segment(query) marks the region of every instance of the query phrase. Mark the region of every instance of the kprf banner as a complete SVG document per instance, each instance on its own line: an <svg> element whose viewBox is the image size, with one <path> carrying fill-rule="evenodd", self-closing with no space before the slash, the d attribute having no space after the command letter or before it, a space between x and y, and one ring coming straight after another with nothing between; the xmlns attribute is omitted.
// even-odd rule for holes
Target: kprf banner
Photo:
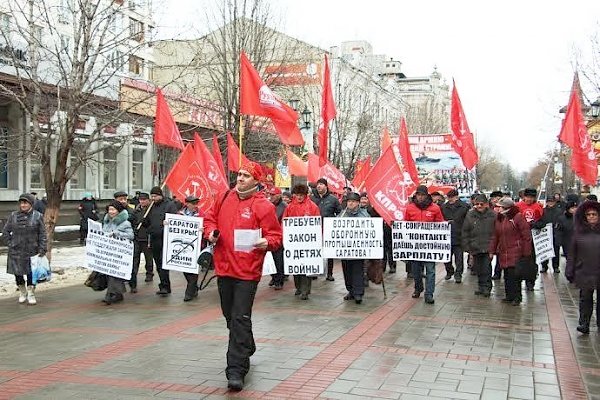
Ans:
<svg viewBox="0 0 600 400"><path fill-rule="evenodd" d="M324 218L323 223L323 257L337 259L383 259L383 218L344 218Z"/></svg>
<svg viewBox="0 0 600 400"><path fill-rule="evenodd" d="M392 224L392 242L393 260L408 260L432 262L449 262L451 254L451 225L447 222L427 222L405 221L394 221Z"/></svg>
<svg viewBox="0 0 600 400"><path fill-rule="evenodd" d="M129 280L132 273L134 245L132 241L127 239L120 239L103 232L101 223L88 219L88 234L86 242L86 251L85 264L86 268L114 277Z"/></svg>
<svg viewBox="0 0 600 400"><path fill-rule="evenodd" d="M199 217L194 217L167 213L165 219L165 224L163 230L163 250L162 259L163 263L162 268L172 270L196 274L198 273L198 266L197 262L201 249L201 240L203 224L203 218Z"/></svg>
<svg viewBox="0 0 600 400"><path fill-rule="evenodd" d="M304 216L300 217L288 217L283 219L284 272L287 275L314 275L323 273L322 238L322 221L320 216Z"/></svg>
<svg viewBox="0 0 600 400"><path fill-rule="evenodd" d="M553 243L553 227L550 223L541 229L532 229L532 234L534 246L534 250L536 255L536 263L540 264L544 261L549 260L555 257Z"/></svg>

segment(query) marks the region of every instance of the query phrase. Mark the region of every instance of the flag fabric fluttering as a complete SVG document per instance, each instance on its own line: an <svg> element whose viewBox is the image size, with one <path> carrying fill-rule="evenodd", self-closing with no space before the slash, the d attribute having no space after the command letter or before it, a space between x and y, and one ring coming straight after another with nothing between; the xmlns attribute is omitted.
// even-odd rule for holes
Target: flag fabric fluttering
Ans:
<svg viewBox="0 0 600 400"><path fill-rule="evenodd" d="M222 157L218 141L216 134L213 134L212 145L212 153L215 160L223 176L227 178L227 174L226 174Z"/></svg>
<svg viewBox="0 0 600 400"><path fill-rule="evenodd" d="M231 134L228 131L227 136L227 158L228 170L236 172L240 169L240 150L233 138ZM241 153L242 165L250 161L244 154Z"/></svg>
<svg viewBox="0 0 600 400"><path fill-rule="evenodd" d="M391 137L389 132L387 126L383 129L381 141L381 154L385 153L385 152L389 146L390 147L392 143Z"/></svg>
<svg viewBox="0 0 600 400"><path fill-rule="evenodd" d="M577 176L579 176L584 184L591 185L596 185L598 170L598 166L590 138L588 134L586 125L582 110L581 95L581 91L577 71L575 74L569 101L558 139L572 149L571 167Z"/></svg>
<svg viewBox="0 0 600 400"><path fill-rule="evenodd" d="M307 176L308 172L308 167L306 162L305 162L298 156L288 149L286 151L287 159L289 174L295 176Z"/></svg>
<svg viewBox="0 0 600 400"><path fill-rule="evenodd" d="M229 187L227 180L221 171L213 156L199 135L195 132L194 137L194 149L195 149L197 158L200 162L204 173L211 187L215 193L226 191Z"/></svg>
<svg viewBox="0 0 600 400"><path fill-rule="evenodd" d="M262 80L244 52L240 53L240 114L249 115L261 116L270 118L275 128L282 143L288 145L303 145L304 141L297 124L298 114L289 106L279 99Z"/></svg>
<svg viewBox="0 0 600 400"><path fill-rule="evenodd" d="M331 84L330 72L327 55L325 55L323 79L323 86L321 108L321 125L318 132L318 147L319 161L321 166L328 162L328 133L330 121L334 119L336 115L336 111Z"/></svg>
<svg viewBox="0 0 600 400"><path fill-rule="evenodd" d="M182 200L189 196L194 196L199 198L198 206L203 210L208 210L214 203L214 198L213 191L204 171L201 163L197 158L196 151L190 142L185 148L173 166L164 182L173 195Z"/></svg>
<svg viewBox="0 0 600 400"><path fill-rule="evenodd" d="M156 92L157 97L154 134L154 143L183 150L184 146L180 133L167 103L161 90L157 87Z"/></svg>
<svg viewBox="0 0 600 400"><path fill-rule="evenodd" d="M358 160L355 165L354 172L354 177L352 181L352 185L359 191L362 190L366 178L370 172L371 168L371 157L367 156L364 160Z"/></svg>
<svg viewBox="0 0 600 400"><path fill-rule="evenodd" d="M464 166L470 171L478 162L478 156L473 136L469 128L454 81L453 82L453 86L451 100L451 143L453 148L461 158Z"/></svg>
<svg viewBox="0 0 600 400"><path fill-rule="evenodd" d="M398 150L403 164L405 169L409 174L415 185L418 185L420 181L419 182L418 170L415 163L414 159L410 150L410 146L408 138L408 131L405 119L402 117L400 122L400 126L398 140Z"/></svg>

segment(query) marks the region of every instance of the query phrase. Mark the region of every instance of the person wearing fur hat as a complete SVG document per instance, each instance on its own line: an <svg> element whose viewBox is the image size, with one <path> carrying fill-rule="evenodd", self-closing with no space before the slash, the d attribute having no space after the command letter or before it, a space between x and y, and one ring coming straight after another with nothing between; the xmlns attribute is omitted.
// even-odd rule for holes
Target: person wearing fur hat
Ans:
<svg viewBox="0 0 600 400"><path fill-rule="evenodd" d="M567 258L571 244L574 224L574 216L578 206L576 202L572 201L565 202L564 211L557 220L556 227L556 239L558 243L562 248L565 258Z"/></svg>
<svg viewBox="0 0 600 400"><path fill-rule="evenodd" d="M596 291L596 324L600 329L600 296L597 296L600 292L600 203L593 201L585 201L577 208L574 218L574 230L571 248L568 254L565 274L569 282L573 282L580 289L579 308L579 324L576 330L585 335L590 333L590 322L593 310L594 291Z"/></svg>
<svg viewBox="0 0 600 400"><path fill-rule="evenodd" d="M98 214L98 210L96 202L91 192L85 192L83 197L78 207L78 211L80 216L80 244L84 245L87 237L88 227L88 219L95 221L99 220Z"/></svg>
<svg viewBox="0 0 600 400"><path fill-rule="evenodd" d="M275 211L275 206L257 189L262 175L260 166L253 162L246 162L239 169L235 188L217 197L217 202L207 213L204 223L204 235L209 242L214 244L214 265L222 312L226 320L229 333L226 374L229 390L238 391L243 389L244 379L250 368L250 358L256 350L252 329L251 317L253 304L258 284L262 276L262 266L267 251L274 251L282 245L282 230ZM248 249L241 247L235 231L248 230L257 231L261 237Z"/></svg>
<svg viewBox="0 0 600 400"><path fill-rule="evenodd" d="M523 258L531 258L533 251L533 245L531 231L529 225L511 198L505 197L498 201L499 211L494 226L494 232L489 249L489 257L492 258L495 253L499 259L500 266L504 272L505 288L506 298L502 301L518 305L522 302L521 285L521 279L516 275L515 270L516 264ZM489 293L484 292L483 295L489 297Z"/></svg>
<svg viewBox="0 0 600 400"><path fill-rule="evenodd" d="M458 191L452 188L447 194L447 202L441 205L441 210L445 219L451 223L451 261L445 264L447 274L444 280L450 280L453 276L456 283L461 283L464 267L464 260L462 242L462 232L463 224L469 208L467 204L460 200ZM456 269L452 264L452 258L453 256Z"/></svg>
<svg viewBox="0 0 600 400"><path fill-rule="evenodd" d="M543 229L547 224L551 224L553 228L553 243L554 257L552 260L552 264L554 273L560 273L559 265L560 257L560 243L557 234L557 222L560 216L563 214L564 210L558 206L553 195L546 198L546 205L543 210L543 214L541 219L534 223L532 223L532 227L536 229ZM549 260L544 260L541 265L541 272L546 273L548 269Z"/></svg>
<svg viewBox="0 0 600 400"><path fill-rule="evenodd" d="M47 251L47 239L45 227L42 214L34 209L35 197L27 192L19 196L19 207L18 211L13 211L8 217L3 229L2 237L8 247L7 266L7 273L15 276L15 280L19 290L19 303L27 303L34 306L37 302L35 296L35 285L33 282L31 264L31 257L37 255L44 256Z"/></svg>
<svg viewBox="0 0 600 400"><path fill-rule="evenodd" d="M102 229L105 234L111 237L122 239L133 240L134 238L133 228L128 220L129 214L124 205L117 200L113 200L106 206L106 213L103 220ZM102 301L108 305L123 301L123 294L125 291L124 279L108 276L108 284L106 296Z"/></svg>
<svg viewBox="0 0 600 400"><path fill-rule="evenodd" d="M328 190L328 182L324 177L317 180L315 192L310 198L320 209L321 217L336 217L341 211L340 200ZM326 281L334 281L333 272L334 262L333 264L333 259L327 259L327 272Z"/></svg>

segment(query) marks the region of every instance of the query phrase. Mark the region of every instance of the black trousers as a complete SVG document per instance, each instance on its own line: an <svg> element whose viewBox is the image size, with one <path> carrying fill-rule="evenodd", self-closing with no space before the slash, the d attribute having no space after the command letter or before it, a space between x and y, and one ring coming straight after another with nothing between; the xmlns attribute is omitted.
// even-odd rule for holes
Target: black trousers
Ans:
<svg viewBox="0 0 600 400"><path fill-rule="evenodd" d="M600 309L599 311L600 298L598 298L598 293L600 293L600 285L596 284L597 285L588 288L584 288L580 289L579 310L579 324L584 326L589 327L591 318L593 311L594 290L597 292L596 307L596 324L600 327Z"/></svg>
<svg viewBox="0 0 600 400"><path fill-rule="evenodd" d="M186 280L187 284L185 294L192 297L195 297L198 291L198 274L188 273L184 272L183 274Z"/></svg>
<svg viewBox="0 0 600 400"><path fill-rule="evenodd" d="M327 276L332 276L333 272L334 264L334 260L332 259L327 259Z"/></svg>
<svg viewBox="0 0 600 400"><path fill-rule="evenodd" d="M273 252L272 253L277 273L271 275L275 285L282 286L284 282L284 250L282 246L280 249Z"/></svg>
<svg viewBox="0 0 600 400"><path fill-rule="evenodd" d="M393 259L392 242L392 238L391 229L384 224L383 232L384 248L383 246L384 254L383 259L384 263L383 267L385 272L387 264L392 272L396 270L396 263Z"/></svg>
<svg viewBox="0 0 600 400"><path fill-rule="evenodd" d="M252 308L258 284L256 281L246 281L229 277L219 277L217 282L221 305L222 312L226 320L229 331L229 341L227 355L227 361L226 376L228 379L233 378L243 378L248 373L250 365L250 358L256 350L255 344L252 331L252 325L251 318Z"/></svg>
<svg viewBox="0 0 600 400"><path fill-rule="evenodd" d="M478 279L479 291L486 293L490 293L492 288L492 281L491 277L492 273L491 263L488 253L482 253L478 254L473 254L473 268L477 275Z"/></svg>
<svg viewBox="0 0 600 400"><path fill-rule="evenodd" d="M522 296L522 279L517 279L514 266L503 269L504 273L504 277L506 298L511 301L516 300L521 302Z"/></svg>
<svg viewBox="0 0 600 400"><path fill-rule="evenodd" d="M552 260L552 266L554 270L559 269L560 253L560 244L554 237L553 246L554 253L554 257ZM547 260L542 262L542 270L545 271L548 269L549 260Z"/></svg>
<svg viewBox="0 0 600 400"><path fill-rule="evenodd" d="M165 288L170 292L171 288L169 274L169 270L163 269L162 266L162 260L163 240L162 236L160 237L153 237L151 240L151 244L152 256L156 266L160 281L159 285L159 289Z"/></svg>
<svg viewBox="0 0 600 400"><path fill-rule="evenodd" d="M134 244L133 265L131 278L129 282L130 287L134 288L137 287L137 276L139 269L141 258L141 254L144 253L145 263L146 275L153 276L153 256L151 248L148 245L148 241L139 241L135 240Z"/></svg>
<svg viewBox="0 0 600 400"><path fill-rule="evenodd" d="M306 275L294 275L294 280L295 288L300 291L301 294L305 294L306 295L310 294L311 290L312 282L312 277L310 277Z"/></svg>
<svg viewBox="0 0 600 400"><path fill-rule="evenodd" d="M29 286L33 285L32 272L30 272L26 275L27 281L25 281L25 278L21 275L15 275L16 284L18 285L18 286L27 284Z"/></svg>
<svg viewBox="0 0 600 400"><path fill-rule="evenodd" d="M464 253L461 245L451 245L451 257L449 262L445 264L445 268L448 274L452 275L456 274L456 277L462 277L464 269ZM454 258L454 262L456 266L456 270L452 264L452 258Z"/></svg>
<svg viewBox="0 0 600 400"><path fill-rule="evenodd" d="M363 260L342 260L342 265L345 284L347 291L353 296L364 295L363 265Z"/></svg>

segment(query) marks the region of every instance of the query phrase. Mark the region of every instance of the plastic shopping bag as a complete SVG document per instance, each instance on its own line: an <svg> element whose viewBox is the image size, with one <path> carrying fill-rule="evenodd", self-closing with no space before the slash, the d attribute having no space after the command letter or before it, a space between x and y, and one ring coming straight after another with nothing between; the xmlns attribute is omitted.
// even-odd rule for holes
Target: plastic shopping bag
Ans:
<svg viewBox="0 0 600 400"><path fill-rule="evenodd" d="M272 253L270 251L266 253L263 264L262 276L274 274L277 272L275 264Z"/></svg>
<svg viewBox="0 0 600 400"><path fill-rule="evenodd" d="M31 263L32 279L34 285L41 282L46 282L51 280L51 270L49 261L47 257L43 256L36 255L31 257Z"/></svg>

